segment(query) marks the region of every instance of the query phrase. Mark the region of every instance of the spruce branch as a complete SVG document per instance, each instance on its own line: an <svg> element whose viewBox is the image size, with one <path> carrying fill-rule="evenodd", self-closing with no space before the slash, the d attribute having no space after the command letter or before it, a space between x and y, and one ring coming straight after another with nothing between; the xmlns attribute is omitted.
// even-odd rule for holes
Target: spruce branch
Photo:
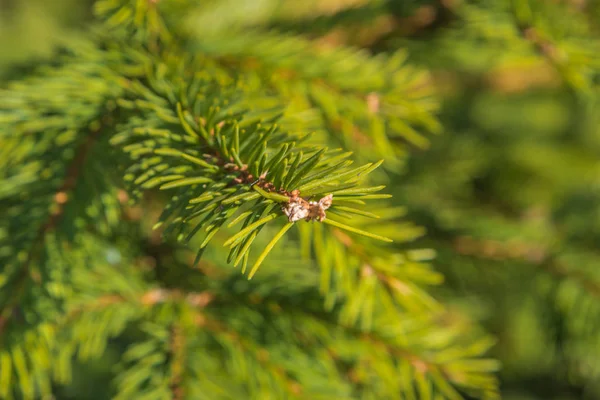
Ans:
<svg viewBox="0 0 600 400"><path fill-rule="evenodd" d="M531 0L502 1L486 4L462 3L453 8L454 17L461 23L454 25L441 39L437 56L428 56L429 61L460 57L462 53L446 54L444 48L448 48L459 42L471 49L465 53L481 50L480 40L485 40L488 45L484 48L485 60L478 68L478 72L487 74L491 67L495 69L537 63L541 63L542 67L550 66L550 72L556 71L558 78L586 101L595 98L598 58L600 42L591 35L593 28L588 19L583 13L571 12L569 5L564 2L547 2ZM455 59L460 63L467 65L463 60ZM510 49L510 52L502 52L501 49Z"/></svg>
<svg viewBox="0 0 600 400"><path fill-rule="evenodd" d="M470 361L463 366L456 358L468 353L474 360L492 344L488 338L482 338L480 342L471 342L462 335L471 325L444 311L426 317L401 313L403 317L391 322L388 314L376 316L389 322L383 324L377 319L373 325L385 329L366 332L347 324L338 322L337 316L319 311L298 310L293 304L293 296L286 290L281 292L281 298L269 291L267 297L256 296L255 291L263 291L254 285L247 288L248 292L237 298L221 286L215 291L201 293L191 296L177 291L157 288L143 295L144 303L153 306L170 302L181 304L193 311L194 317L188 318L206 334L206 327L220 327L212 334L217 334L237 345L241 353L246 353L255 346L251 333L245 330L239 330L238 325L226 326L231 321L236 320L242 315L248 315L238 307L249 310L270 309L276 314L267 318L273 321L283 318L291 318L301 336L312 335L315 331L310 326L316 321L327 326L320 332L331 332L342 327L347 334L355 340L362 342L369 350L357 346L357 352L376 354L382 346L387 349L385 354L395 354L411 371L410 385L404 388L412 387L412 380L417 374L424 373L426 382L444 387L444 379L448 379L459 387L465 385L467 391L480 390L478 384L470 388L468 382L476 376L462 371ZM443 337L458 341L446 348L435 340L428 344L429 338L421 338L421 332L431 329L432 324L438 332L441 327L448 335ZM277 375L286 376L289 366L268 363L255 359L258 364ZM283 278L277 267L274 274L259 274L260 280L254 284L270 286L269 281ZM333 353L328 353L332 361L344 357L345 342L338 336L340 354L335 346L332 347ZM370 387L377 376L364 376L355 384ZM487 387L489 398L493 398L493 381L483 377L481 383ZM333 338L321 339L315 338L316 342L308 345L315 348L317 343L329 342ZM371 370L369 363L364 363L357 371ZM271 354L270 344L263 350ZM445 387L445 393L452 393L452 389ZM271 309L269 304L277 304L278 307ZM192 298L198 298L200 302L199 306ZM292 302L288 304L286 300L288 295ZM229 315L238 316L232 320ZM306 383L301 381L301 386L305 387ZM198 334L188 333L194 337ZM446 394L450 398L456 397Z"/></svg>
<svg viewBox="0 0 600 400"><path fill-rule="evenodd" d="M172 35L165 22L159 9L160 3L158 0L101 0L94 3L94 11L96 16L102 19L106 28L110 31L112 35L129 40L133 39L153 51L158 51L161 46L167 45L174 40Z"/></svg>
<svg viewBox="0 0 600 400"><path fill-rule="evenodd" d="M119 334L129 322L140 317L140 307L131 302L136 293L141 293L144 286L131 271L124 268L116 273L111 263L106 260L106 247L97 237L82 235L77 243L67 243L56 234L49 234L45 241L44 257L39 260L41 270L50 271L41 282L20 298L21 313L19 321L12 321L11 328L2 333L0 392L3 398L36 398L52 393L51 381L66 382L70 380L71 367L75 354L81 359L100 356L110 337ZM103 321L91 332L86 328Z"/></svg>
<svg viewBox="0 0 600 400"><path fill-rule="evenodd" d="M75 187L83 169L84 164L91 148L102 130L99 127L92 130L88 136L84 141L76 150L76 156L68 166L65 174L65 178L63 182L57 190L54 196L54 206L49 207L54 209L39 229L32 243L26 259L21 267L13 285L17 287L17 292L21 291L25 281L30 277L35 281L39 283L40 277L36 275L31 276L30 265L34 262L34 258L39 256L40 248L44 243L45 236L50 232L54 231L64 215L64 211L69 201L69 195ZM19 298L13 294L17 303ZM5 313L3 308L2 314Z"/></svg>
<svg viewBox="0 0 600 400"><path fill-rule="evenodd" d="M488 374L471 374L469 365L479 363L492 371L497 369L497 364L490 360L480 360L476 358L493 343L487 338L482 338L470 348L462 347L460 337L462 330L456 330L456 325L448 327L446 333L451 339L443 344L437 343L435 350L429 348L426 340L419 344L414 334L418 335L428 322L423 321L419 322L415 321L414 332L405 331L403 336L410 345L403 345L384 332L362 332L351 327L340 325L328 315L304 311L290 311L292 316L274 314L269 318L273 320L293 318L297 326L307 327L322 326L320 330L296 328L299 346L309 346L315 351L320 351L323 343L330 343L327 351L323 351L320 355L330 358L330 362L343 364L348 362L353 366L348 375L338 372L356 386L357 392L378 393L382 396L391 395L392 392L377 392L375 381L391 373L399 373L402 368L408 368L409 378L398 392L408 394L415 387L413 382L422 379L426 385L439 391L449 398L462 398L458 390L474 391L485 390L484 398L497 398L494 388L495 384ZM225 321L219 322L210 316L210 309L206 309L196 320L199 324L200 329L207 329L213 333L224 337L240 346L243 353L248 352L252 347L248 333L242 337L235 332L235 328L224 325ZM261 350L264 356L257 355L257 361L277 376L287 376L286 370L291 367L264 364L272 343L267 343L267 349ZM386 357L393 354L401 366L399 371L396 365L385 364L387 368L391 368L395 371L379 369L380 376L367 372L375 365L382 366L379 357ZM417 385L418 396L425 396L425 388ZM357 351L348 351L347 343L354 343L353 348ZM468 382L472 379L480 382L473 386ZM216 301L223 308L227 303ZM322 336L314 333L323 332ZM448 379L452 385L445 383ZM284 383L286 387L291 383ZM459 389L453 388L455 384Z"/></svg>
<svg viewBox="0 0 600 400"><path fill-rule="evenodd" d="M388 198L382 185L367 187L360 185L382 162L353 163L352 158L369 159L375 154L391 160L404 152L401 140L426 147L421 131L438 131L428 74L407 65L405 53L379 58L351 49L323 49L313 42L271 32L253 31L239 41L227 36L202 38L179 23L179 17L199 6L187 0L100 0L95 6L102 23L94 46L103 47L84 63L55 71L38 97L35 85L11 88L11 92L26 95L0 115L2 127L13 136L5 142L18 151L8 162L6 185L0 187L0 199L11 202L5 215L12 225L0 231L0 259L9 254L9 268L17 271L32 242L26 222L35 221L43 237L43 254L24 264L48 274L21 297L24 324L2 337L9 345L0 352L0 379L26 397L51 393L50 362L37 369L38 357L57 361L55 381L67 382L74 356L83 360L99 356L117 335L128 343L115 384L116 398L232 398L278 396L317 399L371 397L457 398L459 391L493 399L495 363L482 357L490 342L469 336L469 326L449 322L438 314L437 304L417 286L438 282L440 276L421 263L426 257L396 252L386 241L404 242L422 234L416 227L397 225L395 210L373 210L368 201ZM111 135L111 145L126 155L124 178L134 201L153 188L162 212L157 226L166 235L199 249L193 264L204 263L200 272L179 263L176 243L136 242L142 234L128 225L113 238L117 248L101 240L102 233L85 226L89 221L118 220L118 205L103 208L89 199L111 197L120 180L105 180L105 173L119 168L99 133L90 142L86 127L91 123ZM215 259L238 265L254 279L251 284L227 269L207 265L202 256L207 249ZM141 267L128 252L155 257L151 266ZM115 104L119 119L96 124ZM308 262L300 261L296 250L309 247ZM324 147L330 140L358 152ZM145 226L153 211L148 212L132 224ZM59 217L52 219L46 207L53 204ZM262 249L256 260L248 255L257 248ZM86 171L96 158L101 167ZM299 240L287 232L298 227ZM318 294L319 273L324 297ZM33 135L25 145L16 142ZM208 246L215 240L226 246Z"/></svg>
<svg viewBox="0 0 600 400"><path fill-rule="evenodd" d="M22 293L26 288L28 280L34 281L36 285L40 285L41 276L37 273L32 274L30 266L40 256L40 252L45 243L46 236L51 232L55 230L64 214L64 208L68 201L69 193L74 189L90 148L101 130L96 128L80 146L78 150L77 155L67 169L66 178L54 196L56 207L47 220L40 228L28 251L27 257L17 272L12 278L10 300L3 301L2 308L0 312L0 338L10 318L18 314L17 309L21 299Z"/></svg>
<svg viewBox="0 0 600 400"><path fill-rule="evenodd" d="M237 74L243 74L258 78L265 85L278 93L285 100L297 104L308 104L319 112L318 119L310 128L326 134L333 143L354 150L359 156L369 159L367 152L385 158L390 163L397 162L406 152L405 143L421 148L428 148L428 140L420 131L439 133L441 129L433 115L437 106L433 98L433 89L428 74L405 65L406 53L399 52L388 58L381 56L371 59L364 51L343 48L319 49L314 43L284 34L256 32L248 32L244 35L231 37L226 35L210 40L196 40L190 45L194 51L200 51L217 60L221 65Z"/></svg>
<svg viewBox="0 0 600 400"><path fill-rule="evenodd" d="M182 400L185 396L185 391L182 385L182 375L184 375L186 351L186 338L181 326L175 324L171 329L170 337L171 341L170 345L171 357L171 371L170 386L172 394L172 399L177 400Z"/></svg>
<svg viewBox="0 0 600 400"><path fill-rule="evenodd" d="M373 327L373 321L381 314L403 312L427 314L440 311L440 304L424 291L421 285L439 284L442 280L441 275L430 268L425 262L433 257L432 251L400 252L369 240L361 240L361 236L351 236L341 230L333 229L325 236L322 226L314 224L302 226L300 240L305 243L303 253L306 258L313 257L318 263L321 271L320 292L324 295L326 309L339 308L342 322L350 325L357 324L367 330ZM409 225L401 226L396 218L402 214L402 210L388 210L382 209L384 217L373 222L369 217L352 218L354 224L363 230L371 232L376 229L389 234L398 243L408 241L420 236L423 232Z"/></svg>
<svg viewBox="0 0 600 400"><path fill-rule="evenodd" d="M397 3L392 0L351 4L346 8L341 9L332 14L309 13L308 15L276 15L272 18L268 26L279 31L314 37L318 37L321 41L345 44L349 43L363 47L378 50L390 42L408 37L418 37L446 27L454 21L453 9L459 4L441 0L426 4L414 3Z"/></svg>
<svg viewBox="0 0 600 400"><path fill-rule="evenodd" d="M156 187L162 190L173 190L174 194L164 211L156 227L165 224L164 234L173 234L186 244L203 229L205 236L197 255L198 261L206 246L225 224L232 226L239 221L243 221L240 231L224 243L231 248L229 260L246 264L251 245L258 233L272 221L285 214L291 224L302 219L326 221L326 209L345 211L336 207L336 192L357 187L358 180L373 171L380 163L351 168L350 153L297 146L290 135L281 131L276 123L278 116L269 111L258 119L245 109L251 100L242 99L240 91L244 84L230 79L226 86L213 79L196 74L189 85L174 75L171 81L149 75L147 83L137 82L130 85L130 93L135 96L120 102L121 106L144 114L144 119L133 119L110 141L130 155L131 162L124 175L135 194ZM371 193L380 188L365 188L340 194L342 200L348 197L358 201L382 197ZM284 234L282 230L259 257L250 272L251 277L277 240ZM336 222L338 227L382 240L386 239ZM179 98L173 97L173 93L181 92L185 89L185 96ZM346 208L345 212L366 214L360 210ZM154 100L156 104L145 106Z"/></svg>
<svg viewBox="0 0 600 400"><path fill-rule="evenodd" d="M65 218L67 209L75 211L77 207L66 208L67 203L72 204L74 198L79 198L79 207L91 206L91 202L82 200L81 178L90 166L90 154L100 135L106 132L102 124L112 122L110 101L119 92L109 83L110 71L95 65L93 59L99 55L87 47L74 48L75 53L88 58L77 62L67 59L64 66L47 70L46 77L33 79L27 83L16 84L0 93L3 101L0 111L2 140L9 144L14 142L30 149L29 153L17 153L5 160L3 172L7 174L0 190L0 197L5 205L0 214L7 222L6 235L0 238L0 247L5 249L0 259L4 265L3 272L14 291L1 301L3 326L15 305L19 303L21 294L30 278L39 286L43 272L36 268L47 236L58 229ZM61 88L63 93L53 99L40 98L39 94ZM91 87L90 93L80 93L80 85L84 82ZM62 109L66 101L71 101L72 108L69 114ZM91 199L95 203L103 203L108 207L115 206L99 199ZM88 188L94 187L95 182L87 182ZM70 212L68 218L77 218Z"/></svg>
<svg viewBox="0 0 600 400"><path fill-rule="evenodd" d="M291 378L285 368L275 363L270 359L268 350L259 346L217 320L211 319L203 314L199 314L195 324L202 330L208 330L213 334L222 337L231 342L237 347L241 353L248 354L263 368L267 371L273 371L274 376L283 386L288 396L296 398L302 395L302 386L297 382Z"/></svg>
<svg viewBox="0 0 600 400"><path fill-rule="evenodd" d="M559 280L571 280L593 297L600 299L600 282L596 281L590 274L579 268L574 268L561 260L559 254L549 254L547 249L542 246L532 243L513 242L509 243L504 242L479 239L468 237L458 237L454 244L456 251L462 254L479 258L484 259L496 260L501 259L510 259L522 261L532 266L548 272ZM580 249L579 252L585 255L585 251Z"/></svg>
<svg viewBox="0 0 600 400"><path fill-rule="evenodd" d="M406 154L405 142L421 148L428 147L428 140L422 132L439 132L441 127L433 115L437 108L430 79L424 71L406 65L406 52L399 52L390 57L383 56L371 57L364 51L350 48L320 48L318 43L275 32L265 32L258 29L246 30L243 35L237 35L230 29L226 32L211 33L202 29L207 25L196 21L212 6L181 0L171 0L154 3L131 0L105 0L97 3L97 13L109 30L115 29L127 40L133 39L155 54L180 45L183 51L194 54L203 54L207 64L237 76L245 75L260 91L278 94L281 102L289 103L297 118L287 121L295 130L324 132L326 140L353 150L363 159L370 160L369 153L388 160L387 165L392 169ZM176 37L180 40L163 39L156 41L150 37ZM159 43L149 47L148 42ZM227 14L218 19L227 19ZM355 146L359 139L361 146Z"/></svg>

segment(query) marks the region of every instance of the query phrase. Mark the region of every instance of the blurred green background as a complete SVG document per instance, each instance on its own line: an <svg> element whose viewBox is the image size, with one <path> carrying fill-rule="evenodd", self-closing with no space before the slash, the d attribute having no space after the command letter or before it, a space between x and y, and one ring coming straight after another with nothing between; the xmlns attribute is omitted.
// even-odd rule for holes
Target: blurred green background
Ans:
<svg viewBox="0 0 600 400"><path fill-rule="evenodd" d="M600 116L596 102L600 19L600 7L596 1L536 1L529 11L566 41L565 52L575 47L572 64L556 64L544 51L544 42L519 31L514 21L485 2L438 1L327 1L290 4L287 16L276 21L262 21L283 30L296 31L336 43L366 47L375 53L408 48L411 62L430 69L442 103L440 118L445 133L433 138L428 150L415 150L406 163L402 179L391 189L397 200L408 207L411 219L427 229L427 234L417 245L433 247L439 254L435 265L447 277L437 296L460 307L478 320L499 339L493 355L503 362L501 376L504 399L600 399L600 141ZM91 19L91 0L0 0L0 86L27 73L39 63L51 61L54 47L64 37L80 34ZM93 383L80 370L71 388L65 388L65 398L75 398ZM108 354L96 363L99 370L109 370L113 355ZM336 14L335 10L351 3L354 9ZM95 381L97 397L102 398L102 382ZM312 11L327 18L313 18Z"/></svg>

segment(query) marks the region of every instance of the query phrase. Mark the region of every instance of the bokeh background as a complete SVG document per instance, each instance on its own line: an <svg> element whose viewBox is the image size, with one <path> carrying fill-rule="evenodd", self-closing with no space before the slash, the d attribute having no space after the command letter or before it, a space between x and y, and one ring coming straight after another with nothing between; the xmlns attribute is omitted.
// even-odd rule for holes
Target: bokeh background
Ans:
<svg viewBox="0 0 600 400"><path fill-rule="evenodd" d="M245 8L242 17L286 31L300 33L334 45L339 43L367 48L374 53L408 49L410 63L430 69L441 102L440 121L445 130L420 149L415 148L402 167L402 177L391 189L397 200L407 206L410 218L427 232L416 244L437 250L436 267L447 277L436 296L465 310L499 340L492 353L502 362L501 379L504 399L600 399L600 113L597 106L600 63L600 2L587 0L514 1L515 13L506 13L501 2L445 0L376 1L324 0L290 3L279 16L262 13L272 1L256 1L257 8ZM91 0L0 0L0 86L27 73L39 63L51 61L55 44L64 36L81 34L92 17ZM64 390L65 398L76 398L94 386L102 399L102 382L92 382L79 370L71 387ZM96 363L97 372L109 369L114 357L108 354ZM223 1L234 12L242 2ZM534 19L539 30L528 29L527 18Z"/></svg>

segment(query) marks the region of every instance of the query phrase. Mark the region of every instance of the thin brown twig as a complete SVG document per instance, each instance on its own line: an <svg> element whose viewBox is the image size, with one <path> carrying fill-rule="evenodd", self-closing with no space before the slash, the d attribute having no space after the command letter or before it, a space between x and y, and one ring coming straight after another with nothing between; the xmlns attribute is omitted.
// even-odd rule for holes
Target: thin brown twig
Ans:
<svg viewBox="0 0 600 400"><path fill-rule="evenodd" d="M482 239L478 239L467 236L461 236L456 239L453 244L454 250L463 255L475 257L482 259L505 260L518 260L540 268L559 278L567 279L571 279L583 288L594 297L600 298L600 283L591 279L581 271L570 269L552 255L548 254L548 250L544 247L536 244L530 244L522 242L504 242Z"/></svg>
<svg viewBox="0 0 600 400"><path fill-rule="evenodd" d="M170 385L169 385L172 395L172 400L182 400L185 396L185 391L182 385L183 376L185 368L185 351L186 339L181 326L176 323L171 327L170 346L170 351L172 356L171 363L171 370Z"/></svg>
<svg viewBox="0 0 600 400"><path fill-rule="evenodd" d="M222 323L208 317L204 314L199 314L195 320L198 326L209 330L217 334L225 335L245 353L251 353L253 356L262 367L275 373L278 378L282 380L289 394L295 397L301 395L302 387L298 382L290 377L286 372L284 368L270 361L269 351L264 348L256 346L252 346L242 337L236 332L229 329Z"/></svg>
<svg viewBox="0 0 600 400"><path fill-rule="evenodd" d="M358 257L363 264L361 268L361 277L363 278L375 275L377 279L390 294L397 292L403 295L409 294L411 290L409 286L396 277L390 276L383 272L376 269L372 264L369 256L360 245L357 244L354 240L344 233L336 229L332 231L334 237L351 253Z"/></svg>

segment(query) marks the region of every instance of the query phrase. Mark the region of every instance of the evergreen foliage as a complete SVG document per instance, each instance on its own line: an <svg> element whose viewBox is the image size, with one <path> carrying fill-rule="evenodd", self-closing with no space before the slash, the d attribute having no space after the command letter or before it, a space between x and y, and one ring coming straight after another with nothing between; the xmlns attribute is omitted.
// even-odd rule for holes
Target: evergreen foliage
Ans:
<svg viewBox="0 0 600 400"><path fill-rule="evenodd" d="M96 0L87 26L74 34L63 28L47 42L55 51L19 69L6 57L0 68L0 227L0 398L235 399L422 399L499 398L498 370L504 382L504 395L551 397L553 390L590 398L600 395L598 340L600 278L597 273L598 205L598 95L600 2L523 0L475 1L436 1L140 0ZM526 381L553 379L547 392ZM477 319L498 338L487 334L472 318ZM32 1L24 8L32 10L43 6Z"/></svg>
<svg viewBox="0 0 600 400"><path fill-rule="evenodd" d="M493 352L502 357L504 392L507 398L544 398L593 399L600 396L600 369L598 347L599 275L598 238L598 174L600 147L598 121L600 59L598 29L598 2L529 2L499 5L472 4L454 8L456 22L429 39L438 45L428 44L429 54L418 50L424 43L411 43L413 54L445 82L447 105L440 117L450 134L441 136L429 151L411 159L403 192L394 193L412 210L417 221L429 227L429 245L439 251L440 269L448 279L446 288L468 300L469 308L476 311L500 340ZM468 57L475 52L485 53L480 57ZM459 41L463 51L453 51Z"/></svg>

